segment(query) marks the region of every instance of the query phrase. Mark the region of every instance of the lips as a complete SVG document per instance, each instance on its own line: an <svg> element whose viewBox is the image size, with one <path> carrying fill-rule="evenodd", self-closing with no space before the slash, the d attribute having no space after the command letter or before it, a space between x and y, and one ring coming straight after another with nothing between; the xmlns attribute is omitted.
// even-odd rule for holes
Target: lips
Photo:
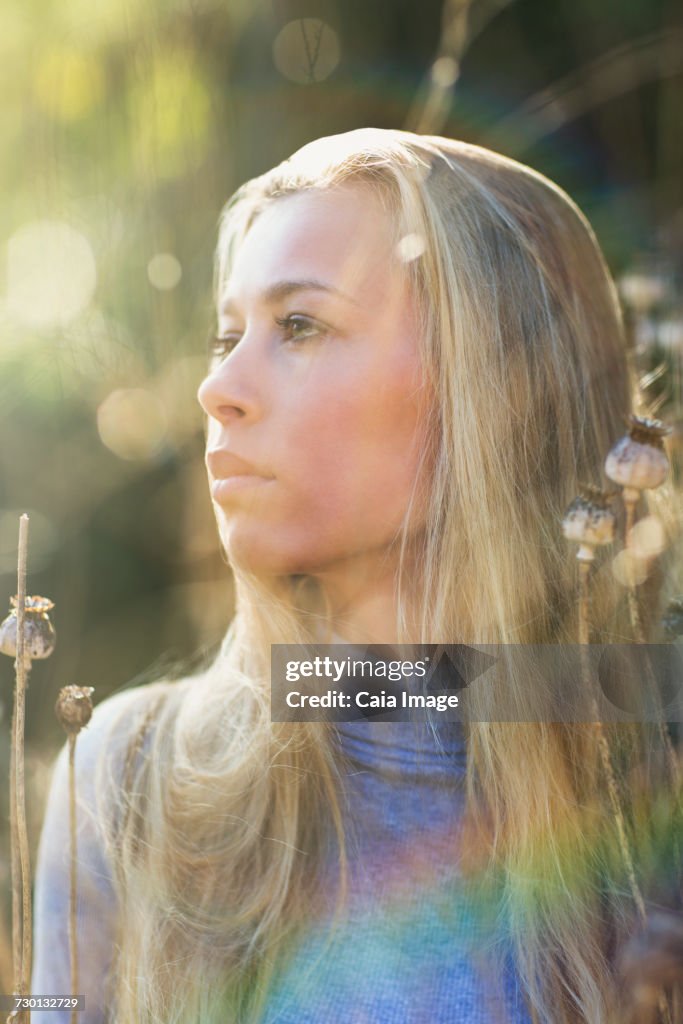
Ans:
<svg viewBox="0 0 683 1024"><path fill-rule="evenodd" d="M206 452L206 463L210 477L210 489L213 500L219 504L231 503L234 495L246 490L250 490L270 482L274 479L265 469L256 465L225 449L213 449Z"/></svg>
<svg viewBox="0 0 683 1024"><path fill-rule="evenodd" d="M225 449L213 449L206 452L206 465L213 480L225 480L232 477L241 476L259 477L268 479L272 476L263 469Z"/></svg>

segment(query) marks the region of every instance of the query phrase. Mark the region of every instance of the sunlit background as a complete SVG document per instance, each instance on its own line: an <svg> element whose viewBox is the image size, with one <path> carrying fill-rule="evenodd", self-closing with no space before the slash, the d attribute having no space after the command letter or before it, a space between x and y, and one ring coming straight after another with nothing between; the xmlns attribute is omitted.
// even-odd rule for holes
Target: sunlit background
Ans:
<svg viewBox="0 0 683 1024"><path fill-rule="evenodd" d="M27 702L27 778L31 837L36 843L51 760L64 739L52 711L58 688L69 683L95 686L95 702L131 682L152 679L218 642L233 605L231 583L217 546L202 462L203 426L195 394L204 366L205 339L211 323L212 252L220 207L236 187L314 137L368 125L436 132L498 149L546 173L570 193L592 222L622 291L635 357L653 374L652 393L660 396L662 416L677 419L681 405L683 182L683 26L679 3L647 0L509 0L442 3L438 0L144 0L5 0L0 37L0 137L4 146L0 214L0 611L15 591L18 514L30 514L29 593L51 597L59 642L54 656L32 669ZM12 659L1 658L0 770L6 780L13 679ZM0 844L0 888L9 891L9 842ZM7 785L1 786L0 808L7 819Z"/></svg>

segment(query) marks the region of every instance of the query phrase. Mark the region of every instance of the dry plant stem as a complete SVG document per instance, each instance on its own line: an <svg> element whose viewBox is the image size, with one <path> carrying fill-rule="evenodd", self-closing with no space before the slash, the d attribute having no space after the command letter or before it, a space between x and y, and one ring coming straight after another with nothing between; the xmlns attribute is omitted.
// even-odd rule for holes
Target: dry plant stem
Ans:
<svg viewBox="0 0 683 1024"><path fill-rule="evenodd" d="M623 814L608 745L594 692L591 675L587 647L590 641L589 623L590 619L590 603L589 580L592 562L581 560L579 564L580 568L579 611L579 638L583 684L587 692L591 694L591 705L600 756L607 782L608 793L614 816L620 848L633 898L642 921L646 922L646 910L644 900L637 879L633 859L629 846ZM664 1024L672 1024L668 1002L663 992L659 994L658 1005Z"/></svg>
<svg viewBox="0 0 683 1024"><path fill-rule="evenodd" d="M71 991L74 996L78 993L78 972L77 923L77 826L76 809L75 761L75 747L77 734L71 733L68 738L69 748L69 793L71 854L70 859L70 906L69 931L71 966ZM78 1024L78 1012L75 1008L71 1010L71 1024Z"/></svg>
<svg viewBox="0 0 683 1024"><path fill-rule="evenodd" d="M586 647L589 643L589 611L590 607L589 578L592 563L588 561L580 561L579 634L579 642L581 646L581 662L584 686L591 695L591 707L601 760L607 780L608 792L615 819L620 848L623 856L634 901L644 922L646 917L645 905L636 877L631 853L629 848L624 819L620 804L617 785L612 765L608 746L593 689L588 657Z"/></svg>
<svg viewBox="0 0 683 1024"><path fill-rule="evenodd" d="M11 944L4 917L0 913L0 988L4 993L8 993L12 991L13 982L12 971L12 955Z"/></svg>
<svg viewBox="0 0 683 1024"><path fill-rule="evenodd" d="M646 639L641 618L632 566L628 558L626 562L628 581L628 596L631 625L636 643L645 645ZM666 722L658 721L658 727L664 746L671 776L675 789L676 795L680 794L682 781L680 763L674 748ZM624 499L626 514L624 546L628 552L630 536L634 524L635 502ZM648 666L648 682L655 693L656 685Z"/></svg>
<svg viewBox="0 0 683 1024"><path fill-rule="evenodd" d="M14 974L19 984L18 991L19 995L27 995L31 972L32 938L30 857L26 822L24 764L25 693L27 684L28 668L25 656L25 637L24 632L28 535L29 518L25 514L20 517L19 532L17 606L17 653L15 663L16 679L11 758L14 770L14 785L11 797L14 801L14 826L20 861L22 902L21 947L20 964L14 963ZM12 862L13 892L15 891L17 866ZM16 952L19 942L13 929L13 948ZM30 1009L25 1009L23 1019L30 1024Z"/></svg>
<svg viewBox="0 0 683 1024"><path fill-rule="evenodd" d="M628 584L627 588L630 616L635 639L637 643L645 643L646 641L640 613L632 564L627 557L626 562ZM630 552L630 537L634 523L635 509L635 502L624 497L624 502L626 514L625 529L625 549L626 553Z"/></svg>
<svg viewBox="0 0 683 1024"><path fill-rule="evenodd" d="M14 738L16 730L16 698L13 709L11 729L11 749L9 779L10 791L9 818L11 842L12 919L12 964L13 976L12 989L13 993L19 993L21 981L20 974L22 937L21 932L21 875L19 869L19 849L16 819L16 776L14 758Z"/></svg>

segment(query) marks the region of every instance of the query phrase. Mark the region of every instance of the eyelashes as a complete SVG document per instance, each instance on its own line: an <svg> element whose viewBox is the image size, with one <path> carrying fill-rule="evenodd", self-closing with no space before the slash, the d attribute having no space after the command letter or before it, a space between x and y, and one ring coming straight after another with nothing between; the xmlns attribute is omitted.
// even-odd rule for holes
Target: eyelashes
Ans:
<svg viewBox="0 0 683 1024"><path fill-rule="evenodd" d="M306 339L324 333L324 330L318 322L309 317L298 314L293 314L283 318L275 318L275 321L282 330L286 340L294 341Z"/></svg>
<svg viewBox="0 0 683 1024"><path fill-rule="evenodd" d="M292 314L286 317L280 318L276 317L275 322L281 330L284 341L298 343L326 334L326 330L319 322L310 317L300 314ZM235 347L242 336L236 333L216 334L212 332L208 340L208 355L210 360L225 358Z"/></svg>

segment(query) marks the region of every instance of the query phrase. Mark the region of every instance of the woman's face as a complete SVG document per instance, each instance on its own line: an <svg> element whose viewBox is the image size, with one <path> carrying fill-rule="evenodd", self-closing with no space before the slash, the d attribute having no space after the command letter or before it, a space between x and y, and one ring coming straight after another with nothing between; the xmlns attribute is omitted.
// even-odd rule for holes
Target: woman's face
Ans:
<svg viewBox="0 0 683 1024"><path fill-rule="evenodd" d="M218 336L212 347L209 372L197 395L208 417L206 464L222 542L232 564L264 574L321 572L355 556L381 552L397 533L411 492L425 435L425 392L420 371L416 312L403 265L395 252L390 220L368 185L346 185L324 192L303 192L276 199L258 216L239 249L218 309ZM424 517L424 500L420 501L410 529L418 529Z"/></svg>

